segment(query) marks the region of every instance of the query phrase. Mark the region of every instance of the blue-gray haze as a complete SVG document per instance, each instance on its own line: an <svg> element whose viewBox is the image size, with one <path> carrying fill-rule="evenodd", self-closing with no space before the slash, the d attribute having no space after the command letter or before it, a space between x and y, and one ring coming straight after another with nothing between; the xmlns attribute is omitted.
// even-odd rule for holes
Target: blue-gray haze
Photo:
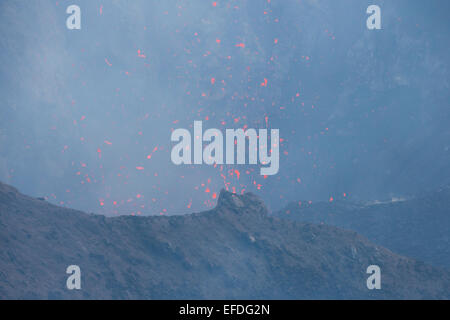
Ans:
<svg viewBox="0 0 450 320"><path fill-rule="evenodd" d="M4 1L0 2L0 180L19 188L22 192L70 207L106 214L170 214L201 210L214 205L220 189L226 187L237 192L251 191L262 197L272 209L279 209L289 201L337 199L345 194L350 199L382 199L419 194L450 183L449 32L449 1L314 0L180 1L64 1ZM276 176L262 177L257 166L196 166L175 166L170 159L170 133L177 128L191 128L194 120L202 120L205 128L280 128L280 171ZM381 7L382 30L368 30L366 9L371 3ZM81 7L81 30L68 30L66 9L71 3Z"/></svg>

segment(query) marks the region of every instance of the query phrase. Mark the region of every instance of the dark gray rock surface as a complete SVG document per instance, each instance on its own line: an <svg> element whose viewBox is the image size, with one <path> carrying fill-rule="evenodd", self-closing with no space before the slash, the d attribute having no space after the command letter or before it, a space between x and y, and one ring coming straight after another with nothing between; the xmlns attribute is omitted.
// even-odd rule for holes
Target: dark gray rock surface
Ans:
<svg viewBox="0 0 450 320"><path fill-rule="evenodd" d="M292 203L282 210L273 214L276 216L306 223L323 223L355 231L377 244L385 247L397 253L440 267L450 268L450 187L444 187L438 190L406 200L366 204L357 204L341 199L331 202L320 202L310 204L306 201Z"/></svg>
<svg viewBox="0 0 450 320"><path fill-rule="evenodd" d="M393 253L370 242L356 233L328 226L303 223L270 217L262 201L252 194L236 195L221 191L217 207L210 211L178 216L159 216L145 217L125 216L108 218L59 207L21 194L14 188L0 183L0 298L5 299L17 298L22 299L167 299L183 298L192 299L222 299L235 298L258 299L367 298L393 298L397 299L450 298L450 272ZM368 290L366 286L366 267L372 264L380 265L382 273L382 290ZM73 264L81 266L82 290L66 290L66 267Z"/></svg>

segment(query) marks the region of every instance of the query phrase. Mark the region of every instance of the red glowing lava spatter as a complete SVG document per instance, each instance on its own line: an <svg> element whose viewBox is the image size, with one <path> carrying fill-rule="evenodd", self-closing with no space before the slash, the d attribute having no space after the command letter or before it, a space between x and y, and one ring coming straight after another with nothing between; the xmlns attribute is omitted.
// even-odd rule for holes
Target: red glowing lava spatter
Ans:
<svg viewBox="0 0 450 320"><path fill-rule="evenodd" d="M270 31L270 38L263 42L262 34L246 26L244 4L232 2L209 2L204 5L207 14L195 23L189 5L182 3L162 9L153 14L163 19L135 23L137 36L121 54L110 51L110 38L98 39L91 52L96 57L95 64L87 66L80 62L74 63L73 71L75 80L82 87L93 85L88 76L95 66L103 71L106 89L93 95L90 101L79 102L83 94L75 94L67 99L67 114L71 115L70 124L78 134L79 146L64 143L59 148L67 158L80 146L89 152L72 161L73 176L81 187L77 194L95 192L95 204L104 213L155 214L178 213L187 208L198 210L214 206L221 188L240 194L248 191L287 202L286 188L276 187L282 185L300 189L308 187L308 176L297 172L292 176L289 170L307 162L311 171L317 172L324 161L318 158L314 144L332 133L333 127L324 121L321 127L302 132L291 118L300 120L315 116L323 107L318 92L312 92L304 81L280 67L288 63L310 68L321 59L287 39L301 34L300 28L288 28L268 0L258 12L261 31ZM240 166L216 165L209 167L185 167L182 172L170 163L170 132L176 128L191 126L194 120L203 120L205 127L228 128L280 128L280 172L275 176L260 176L258 166ZM100 6L101 21L105 21L112 12L106 3ZM216 17L221 17L231 25L228 31L213 26L221 21ZM334 33L328 30L321 35L328 41L335 40ZM104 106L102 96L114 97L114 102ZM287 63L280 50L292 52ZM78 191L71 190L60 200L66 200ZM101 132L103 122L112 128L109 132ZM54 132L61 124L55 121ZM154 55L162 57L151 61ZM283 167L293 163L291 169ZM157 65L160 58L164 65Z"/></svg>

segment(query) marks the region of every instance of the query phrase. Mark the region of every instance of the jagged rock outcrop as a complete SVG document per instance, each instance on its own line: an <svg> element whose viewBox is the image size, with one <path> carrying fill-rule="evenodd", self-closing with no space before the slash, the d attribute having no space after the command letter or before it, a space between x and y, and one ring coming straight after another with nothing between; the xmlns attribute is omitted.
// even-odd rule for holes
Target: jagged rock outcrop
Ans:
<svg viewBox="0 0 450 320"><path fill-rule="evenodd" d="M322 225L304 224L270 217L262 201L252 194L237 195L222 191L216 208L206 212L175 216L136 217L128 216L109 218L54 206L44 201L25 196L8 186L0 184L0 292L1 298L76 299L166 299L170 298L207 299L243 298L252 299L373 298L450 298L450 273L395 254L370 242L356 233ZM366 267L372 264L380 265L382 272L382 290L368 290L366 286ZM82 289L70 291L66 288L66 267L73 264L80 266L82 275Z"/></svg>

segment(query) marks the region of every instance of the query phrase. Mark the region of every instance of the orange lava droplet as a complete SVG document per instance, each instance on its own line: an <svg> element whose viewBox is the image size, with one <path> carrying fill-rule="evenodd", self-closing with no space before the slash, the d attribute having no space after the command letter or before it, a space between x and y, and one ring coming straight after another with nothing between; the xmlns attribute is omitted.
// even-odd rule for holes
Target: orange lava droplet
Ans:
<svg viewBox="0 0 450 320"><path fill-rule="evenodd" d="M138 52L138 57L142 58L146 58L146 56L142 53L140 49L138 49L137 54Z"/></svg>
<svg viewBox="0 0 450 320"><path fill-rule="evenodd" d="M238 47L245 48L245 44L243 43L239 43L234 46Z"/></svg>
<svg viewBox="0 0 450 320"><path fill-rule="evenodd" d="M329 202L333 202L334 198L332 197L330 197Z"/></svg>
<svg viewBox="0 0 450 320"><path fill-rule="evenodd" d="M216 193L213 193L212 198L215 199L216 199L217 196Z"/></svg>
<svg viewBox="0 0 450 320"><path fill-rule="evenodd" d="M268 79L264 78L264 82L261 83L261 86L267 87L267 80Z"/></svg>

